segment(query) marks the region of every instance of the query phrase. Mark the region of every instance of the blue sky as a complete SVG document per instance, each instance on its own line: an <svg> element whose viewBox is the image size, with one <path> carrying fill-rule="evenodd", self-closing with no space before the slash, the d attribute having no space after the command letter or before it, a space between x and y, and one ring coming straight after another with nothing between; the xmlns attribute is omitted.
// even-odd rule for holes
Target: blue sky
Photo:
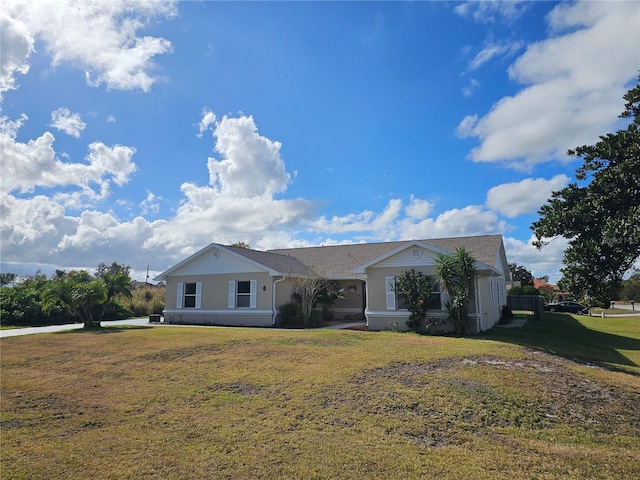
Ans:
<svg viewBox="0 0 640 480"><path fill-rule="evenodd" d="M152 276L208 244L243 241L258 249L310 245L502 233L510 260L557 281L566 240L558 237L540 252L531 246L531 224L549 195L572 181L580 161L566 157L566 149L596 141L599 135L622 127L623 94L634 84L640 64L640 2L226 2L86 1L27 2L8 0L1 7L1 236L2 271L23 274L89 267L114 261L132 266L135 278L144 279L149 264Z"/></svg>

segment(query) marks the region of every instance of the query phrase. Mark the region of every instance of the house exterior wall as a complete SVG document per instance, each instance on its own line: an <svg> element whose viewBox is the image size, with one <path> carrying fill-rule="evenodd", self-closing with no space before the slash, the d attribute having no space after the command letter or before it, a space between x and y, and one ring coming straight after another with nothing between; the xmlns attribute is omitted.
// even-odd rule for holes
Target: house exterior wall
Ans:
<svg viewBox="0 0 640 480"><path fill-rule="evenodd" d="M356 319L362 319L364 311L364 301L366 297L366 287L360 279L355 279L338 281L341 288L344 289L344 298L336 300L332 308L332 312L335 320Z"/></svg>
<svg viewBox="0 0 640 480"><path fill-rule="evenodd" d="M387 278L396 276L403 271L413 269L431 277L435 277L435 265L429 265L380 266L374 266L367 269L367 308L365 313L369 330L390 330L407 331L406 321L410 318L408 310L387 309ZM427 315L433 317L444 319L446 316L446 311L442 310L430 310ZM447 300L444 293L441 301ZM388 265L394 262L387 262Z"/></svg>
<svg viewBox="0 0 640 480"><path fill-rule="evenodd" d="M175 275L166 277L166 297L164 314L165 322L175 324L198 324L244 326L271 326L274 313L271 306L273 290L273 281L267 272L248 272L244 273L207 275L203 274L195 275ZM255 308L249 308L229 307L229 282L250 281L255 281ZM200 302L197 308L181 307L178 303L178 284L197 283L201 284Z"/></svg>
<svg viewBox="0 0 640 480"><path fill-rule="evenodd" d="M338 285L345 290L345 298L341 299L337 299L332 309L334 319L341 320L346 317L355 318L361 317L363 312L363 297L365 293L360 279L355 279L351 280L343 280L337 281ZM276 284L276 298L275 305L277 310L283 305L292 301L292 293L295 286L295 281L289 278L286 278ZM350 291L349 287L353 287L354 291ZM316 307L321 310L322 306L319 305Z"/></svg>
<svg viewBox="0 0 640 480"><path fill-rule="evenodd" d="M413 268L428 276L435 276L435 265L428 265L423 267L407 266L402 268L394 267L370 267L367 272L368 303L366 313L368 328L372 330L390 330L407 331L406 322L409 316L409 312L405 310L388 310L386 298L387 293L386 279L397 275L404 270ZM500 276L490 276L484 272L478 276L476 284L477 289L476 296L469 306L469 316L467 333L477 333L491 328L500 320L502 305L506 303L506 284L504 278ZM447 314L444 305L448 298L446 292L443 292L441 298L443 307L439 310L429 310L426 316L439 320L438 331L445 333L454 331L454 327L446 320Z"/></svg>

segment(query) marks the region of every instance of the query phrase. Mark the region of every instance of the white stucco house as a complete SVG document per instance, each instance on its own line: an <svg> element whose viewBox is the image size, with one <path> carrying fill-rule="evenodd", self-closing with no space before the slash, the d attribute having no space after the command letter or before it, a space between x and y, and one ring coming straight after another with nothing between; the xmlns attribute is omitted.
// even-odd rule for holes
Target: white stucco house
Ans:
<svg viewBox="0 0 640 480"><path fill-rule="evenodd" d="M493 327L500 319L502 306L506 303L507 290L506 285L510 277L503 241L500 235L477 236L283 249L260 251L216 244L210 244L162 273L155 279L166 283L165 322L175 324L196 324L274 327L279 307L291 301L295 277L312 273L337 282L345 290L345 298L337 300L333 312L336 318L366 318L368 330L405 329L409 313L401 308L394 292L394 278L404 270L414 269L428 276L435 276L435 259L438 254L451 254L461 245L470 252L476 260L478 275L474 300L469 309L469 333L476 333ZM437 290L432 293L430 316L446 317L445 305L447 294Z"/></svg>

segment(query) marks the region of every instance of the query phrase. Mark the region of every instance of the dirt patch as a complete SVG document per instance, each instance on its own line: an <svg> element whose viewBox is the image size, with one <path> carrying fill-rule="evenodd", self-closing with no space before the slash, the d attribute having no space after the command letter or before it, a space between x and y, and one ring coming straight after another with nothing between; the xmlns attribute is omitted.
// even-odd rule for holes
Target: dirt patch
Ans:
<svg viewBox="0 0 640 480"><path fill-rule="evenodd" d="M494 435L502 429L522 429L527 432L571 428L575 431L588 430L590 434L640 436L640 392L597 382L576 374L569 361L545 354L533 353L528 359L514 360L489 356L472 356L459 359L450 358L431 363L393 363L387 366L366 371L356 376L345 390L323 392L319 407L337 412L349 407L363 409L374 414L390 433L403 434L413 439L416 443L436 448L463 443L473 436Z"/></svg>

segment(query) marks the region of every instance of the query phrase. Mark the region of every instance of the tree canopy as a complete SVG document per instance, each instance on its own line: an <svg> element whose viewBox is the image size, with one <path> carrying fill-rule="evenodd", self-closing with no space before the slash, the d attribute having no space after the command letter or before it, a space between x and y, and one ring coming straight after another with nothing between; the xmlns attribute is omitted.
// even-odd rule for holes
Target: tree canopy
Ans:
<svg viewBox="0 0 640 480"><path fill-rule="evenodd" d="M515 262L508 265L511 275L513 281L520 281L521 286L534 286L534 278L532 273L525 267L521 265L517 265Z"/></svg>
<svg viewBox="0 0 640 480"><path fill-rule="evenodd" d="M624 275L640 256L640 108L640 75L637 85L624 95L626 102L621 118L633 118L627 128L601 136L595 145L578 147L568 151L568 155L583 158L583 164L576 172L577 181L554 193L538 212L540 217L531 227L536 238L534 245L540 249L553 237L561 236L568 239L569 245L564 254L563 283L575 296L586 298L593 304L608 305L611 298L619 289Z"/></svg>

